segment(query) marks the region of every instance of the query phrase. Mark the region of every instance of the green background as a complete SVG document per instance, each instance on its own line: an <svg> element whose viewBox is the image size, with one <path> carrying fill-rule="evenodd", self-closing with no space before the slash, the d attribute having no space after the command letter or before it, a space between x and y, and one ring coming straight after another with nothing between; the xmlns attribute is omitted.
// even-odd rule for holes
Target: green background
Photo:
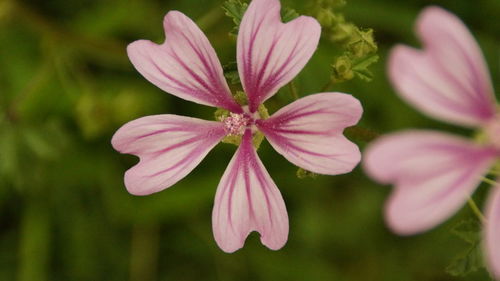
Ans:
<svg viewBox="0 0 500 281"><path fill-rule="evenodd" d="M185 0L181 1L139 0L120 1L76 0L0 0L0 280L39 281L66 280L120 280L141 281L164 280L201 280L380 281L489 280L488 273L481 269L465 277L453 277L444 271L454 258L469 247L449 230L462 219L474 218L467 206L444 224L427 233L411 237L399 237L391 233L384 224L381 210L392 188L378 185L366 177L359 166L351 174L336 176L321 176L315 179L298 179L295 175L296 169L264 142L258 153L282 193L289 212L290 232L288 243L279 251L272 251L262 246L256 233L250 235L244 248L233 254L226 254L218 248L212 236L211 213L216 186L236 147L228 144L219 144L192 173L171 188L147 197L135 197L128 194L123 184L123 173L138 161L132 156L118 154L110 145L111 135L125 122L147 115L169 113L212 119L213 109L188 102L167 94L149 83L132 67L125 53L125 45L140 38L163 42L162 18L168 10L180 10L196 21L214 46L223 64L235 60L235 41L228 35L233 22L222 13L222 0ZM422 115L396 97L387 80L385 66L388 49L398 42L419 46L413 32L413 23L420 9L431 4L437 4L455 13L464 20L478 40L488 61L494 85L500 82L499 22L500 0L399 1L351 0L342 11L348 20L362 27L374 28L381 59L372 69L376 77L369 83L357 79L333 86L332 90L351 93L361 101L366 111L359 125L381 134L408 128L444 129L469 136L472 132L434 121ZM328 79L330 63L339 47L323 40L316 53L296 81L301 96L318 92ZM283 89L267 104L271 111L292 101L287 89ZM283 5L296 9L301 14L307 14L309 1L283 1ZM474 197L481 204L488 189L485 185ZM363 149L367 144L362 137L355 140Z"/></svg>

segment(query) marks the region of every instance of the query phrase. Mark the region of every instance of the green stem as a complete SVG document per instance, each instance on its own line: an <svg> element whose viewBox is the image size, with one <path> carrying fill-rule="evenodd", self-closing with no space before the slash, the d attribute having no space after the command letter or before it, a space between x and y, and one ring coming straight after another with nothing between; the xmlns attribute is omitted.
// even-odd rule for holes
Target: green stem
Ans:
<svg viewBox="0 0 500 281"><path fill-rule="evenodd" d="M486 220L484 216L473 199L470 197L468 200L468 204L471 209L473 212L483 224L484 222L485 224Z"/></svg>
<svg viewBox="0 0 500 281"><path fill-rule="evenodd" d="M221 9L217 4L215 7L208 11L201 17L196 20L197 25L203 30L205 30L209 29L218 23L219 21L224 15Z"/></svg>
<svg viewBox="0 0 500 281"><path fill-rule="evenodd" d="M498 184L497 182L486 177L482 177L482 179L481 177L482 181L486 183L494 186Z"/></svg>
<svg viewBox="0 0 500 281"><path fill-rule="evenodd" d="M101 61L129 68L129 63L124 53L126 46L124 42L113 39L88 36L84 34L76 33L66 29L60 24L51 21L40 13L32 9L27 5L22 4L21 1L15 1L13 8L14 17L24 24L26 24L38 32L43 36L59 44L65 45L65 47L70 46L82 51L94 57L99 58L98 62Z"/></svg>
<svg viewBox="0 0 500 281"><path fill-rule="evenodd" d="M47 79L51 71L52 71L50 63L46 61L40 64L36 73L33 78L27 82L25 87L22 90L12 101L8 107L6 111L7 116L9 121L16 122L19 118L19 107L23 102L29 98L39 90Z"/></svg>
<svg viewBox="0 0 500 281"><path fill-rule="evenodd" d="M18 272L18 281L43 281L47 280L50 261L50 236L51 238L48 208L39 198L30 198L27 202L27 206L25 206L21 225L19 265Z"/></svg>
<svg viewBox="0 0 500 281"><path fill-rule="evenodd" d="M159 227L155 224L142 224L134 223L132 231L131 251L130 258L130 281L150 281L157 280L157 270L159 242Z"/></svg>
<svg viewBox="0 0 500 281"><path fill-rule="evenodd" d="M288 84L289 90L291 95L294 100L298 100L299 98L299 97L296 86L294 80L293 80Z"/></svg>
<svg viewBox="0 0 500 281"><path fill-rule="evenodd" d="M329 81L321 88L320 93L322 93L328 91L331 87L332 85L333 87L333 82L330 78Z"/></svg>

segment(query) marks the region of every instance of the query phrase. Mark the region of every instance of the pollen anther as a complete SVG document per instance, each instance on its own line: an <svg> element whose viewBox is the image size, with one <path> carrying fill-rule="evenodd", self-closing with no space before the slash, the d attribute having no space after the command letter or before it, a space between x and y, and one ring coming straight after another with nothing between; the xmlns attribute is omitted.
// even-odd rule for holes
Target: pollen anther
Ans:
<svg viewBox="0 0 500 281"><path fill-rule="evenodd" d="M245 114L241 114L231 113L229 115L225 117L222 121L229 135L243 135L247 126L251 125L251 118Z"/></svg>

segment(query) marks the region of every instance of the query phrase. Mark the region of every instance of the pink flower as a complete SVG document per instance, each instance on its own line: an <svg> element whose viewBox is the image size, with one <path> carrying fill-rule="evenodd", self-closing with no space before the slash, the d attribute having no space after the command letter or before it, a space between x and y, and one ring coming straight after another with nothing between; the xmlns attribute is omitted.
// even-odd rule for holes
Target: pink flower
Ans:
<svg viewBox="0 0 500 281"><path fill-rule="evenodd" d="M486 174L500 154L500 118L496 111L496 103L488 71L478 45L462 22L455 16L440 8L430 7L422 12L417 22L417 32L423 42L424 51L404 46L397 46L392 50L389 61L389 74L392 82L402 98L428 115L445 122L479 129L483 136L482 141L473 141L460 137L438 132L414 130L385 136L375 141L367 150L364 165L367 173L380 183L396 185L395 189L386 206L385 213L387 222L390 228L397 233L407 235L425 231L437 225L460 209L481 181L482 175ZM487 223L485 227L485 245L489 266L497 278L500 278L500 188L495 186L490 195L486 209Z"/></svg>
<svg viewBox="0 0 500 281"><path fill-rule="evenodd" d="M313 18L302 16L286 24L281 23L280 12L279 0L254 0L249 6L240 26L237 45L237 61L242 84L248 98L248 106L241 106L235 101L223 76L222 68L213 48L199 28L181 12L171 11L163 18L167 40L161 46L143 39L128 45L128 54L134 66L149 81L163 90L181 98L201 104L227 109L231 113L219 122L172 115L147 116L127 123L117 131L112 140L113 147L120 152L140 156L140 162L125 173L125 184L129 192L136 195L147 195L168 188L184 177L197 166L209 151L227 135L241 136L241 143L223 175L217 190L212 217L214 237L220 247L227 252L233 252L242 247L246 238L251 231L259 231L263 245L275 250L281 248L286 242L288 234L288 218L281 194L260 160L252 143L253 136L257 130L261 131L276 150L295 165L316 173L333 175L350 172L360 160L360 153L357 147L343 136L343 129L357 123L362 113L360 102L349 95L338 93L322 93L308 96L286 106L267 119L261 119L258 110L259 105L274 95L278 89L292 80L309 60L318 45L321 29L319 24Z"/></svg>

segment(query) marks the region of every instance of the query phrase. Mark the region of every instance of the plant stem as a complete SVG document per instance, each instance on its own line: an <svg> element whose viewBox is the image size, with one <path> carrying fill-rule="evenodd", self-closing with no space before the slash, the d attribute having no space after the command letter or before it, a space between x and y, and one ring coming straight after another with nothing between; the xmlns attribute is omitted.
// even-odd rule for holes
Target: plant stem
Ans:
<svg viewBox="0 0 500 281"><path fill-rule="evenodd" d="M130 281L151 281L157 279L157 272L159 241L159 227L155 224L144 224L134 223L132 230L132 235L130 261Z"/></svg>
<svg viewBox="0 0 500 281"><path fill-rule="evenodd" d="M468 204L471 209L473 212L483 224L487 221L486 220L484 216L473 199L470 197L468 200Z"/></svg>
<svg viewBox="0 0 500 281"><path fill-rule="evenodd" d="M50 261L50 244L51 236L50 221L48 212L48 208L42 201L37 198L29 198L25 207L20 230L21 232L20 238L19 253L18 281L43 281L47 280Z"/></svg>
<svg viewBox="0 0 500 281"><path fill-rule="evenodd" d="M215 7L210 10L209 10L201 17L196 20L197 25L203 30L207 30L216 25L219 21L224 15L221 8L217 5Z"/></svg>
<svg viewBox="0 0 500 281"><path fill-rule="evenodd" d="M330 78L329 81L321 88L320 93L326 92L333 84L333 82Z"/></svg>
<svg viewBox="0 0 500 281"><path fill-rule="evenodd" d="M486 183L495 186L493 185L497 185L497 182L486 177L482 177L482 181Z"/></svg>

